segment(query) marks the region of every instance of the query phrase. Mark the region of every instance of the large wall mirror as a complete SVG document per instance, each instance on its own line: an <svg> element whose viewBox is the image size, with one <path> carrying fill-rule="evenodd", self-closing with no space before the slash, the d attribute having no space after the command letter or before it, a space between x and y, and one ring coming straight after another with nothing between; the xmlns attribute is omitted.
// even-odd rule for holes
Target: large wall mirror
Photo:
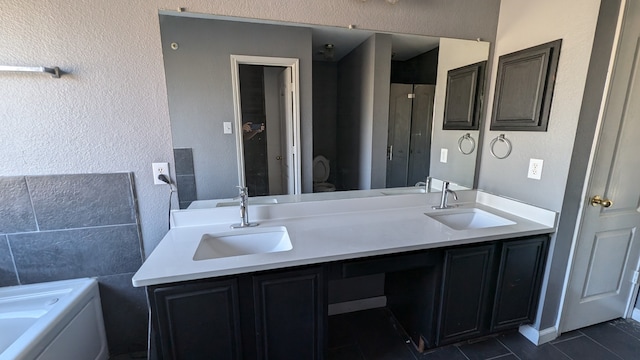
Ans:
<svg viewBox="0 0 640 360"><path fill-rule="evenodd" d="M306 25L164 12L159 15L180 205L184 209L191 201L229 198L236 195L241 165L251 195L278 195L287 188L277 176L279 163L286 151L281 138L287 136L282 124L284 103L281 80L286 67L253 65L244 65L237 75L239 80L242 121L236 125L232 79L233 56L247 56L298 59L298 107L296 155L299 162L300 192L358 190L412 186L428 176L452 182L463 188L474 188L479 130L442 130L449 71L487 60L489 51L487 42ZM475 103L482 104L482 90ZM243 152L243 160L237 154L240 146ZM474 140L474 148L470 148L469 136Z"/></svg>

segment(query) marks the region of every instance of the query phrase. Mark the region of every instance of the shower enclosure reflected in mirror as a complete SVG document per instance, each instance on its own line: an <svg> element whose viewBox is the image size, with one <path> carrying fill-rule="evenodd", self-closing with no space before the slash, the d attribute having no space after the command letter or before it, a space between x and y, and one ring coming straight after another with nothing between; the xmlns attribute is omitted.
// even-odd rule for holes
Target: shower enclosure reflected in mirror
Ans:
<svg viewBox="0 0 640 360"><path fill-rule="evenodd" d="M240 183L237 149L238 127L230 135L223 132L223 123L234 122L234 109L230 55L299 58L299 125L300 139L296 145L299 152L300 193L308 193L314 190L313 164L326 166L326 179L323 183L333 185L336 190L370 189L412 185L415 180L430 176L451 181L470 188L474 185L477 149L467 156L458 151L458 139L468 133L477 140L479 131L442 131L447 71L487 59L489 44L485 42L400 34L392 34L295 24L257 23L256 19L203 18L163 12L160 16L160 23L172 132L181 207L193 200L229 198L237 194L236 186ZM418 85L431 85L433 101L411 104L411 110L397 111L397 104L390 104L392 83L407 84L417 90L404 95L406 100L422 91ZM402 118L390 120L397 113L403 116L414 112L415 108L432 117L431 121L419 114L415 120ZM404 157L399 152L402 147L406 165L394 173L392 161ZM264 75L263 85L270 81L270 75ZM175 50L170 45L174 42L180 45ZM267 124L263 137L270 132ZM319 163L320 155L328 161ZM266 173L271 167L267 158ZM273 95L271 91L265 91L265 96Z"/></svg>

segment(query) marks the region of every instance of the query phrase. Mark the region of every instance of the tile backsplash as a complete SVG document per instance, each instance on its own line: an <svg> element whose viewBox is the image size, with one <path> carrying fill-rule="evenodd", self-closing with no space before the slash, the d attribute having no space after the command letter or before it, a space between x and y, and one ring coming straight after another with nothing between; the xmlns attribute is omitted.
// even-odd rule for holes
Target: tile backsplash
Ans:
<svg viewBox="0 0 640 360"><path fill-rule="evenodd" d="M193 201L197 200L197 192L194 167L193 158L193 148L174 148L174 152L176 179L179 198L179 205L180 209L186 209Z"/></svg>
<svg viewBox="0 0 640 360"><path fill-rule="evenodd" d="M21 232L36 231L37 229L35 218L28 191L26 180L24 177L3 177L0 181L0 218L0 234Z"/></svg>
<svg viewBox="0 0 640 360"><path fill-rule="evenodd" d="M0 286L7 286L85 277L94 277L98 279L110 353L114 355L146 350L147 308L144 290L131 286L131 278L142 262L141 238L132 173L112 173L108 174L85 174L9 177L0 177Z"/></svg>

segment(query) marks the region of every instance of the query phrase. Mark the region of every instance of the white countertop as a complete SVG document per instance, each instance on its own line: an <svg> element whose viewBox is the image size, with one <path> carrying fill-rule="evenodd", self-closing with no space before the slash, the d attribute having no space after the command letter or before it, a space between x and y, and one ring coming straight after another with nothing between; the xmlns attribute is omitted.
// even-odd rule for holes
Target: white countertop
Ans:
<svg viewBox="0 0 640 360"><path fill-rule="evenodd" d="M311 264L370 256L396 253L554 232L557 221L557 213L479 191L459 191L459 196L458 209L473 207L485 210L514 222L510 225L469 230L454 230L429 217L424 213L440 213L452 210L435 210L430 207L438 203L439 197L438 193L374 197L285 204L257 205L250 207L250 221L260 223L259 227L283 226L287 228L294 249L281 252L246 255L195 261L193 257L203 234L230 232L229 225L238 221L238 208L229 207L175 211L172 215L173 227L162 240L133 277L133 285L137 287Z"/></svg>

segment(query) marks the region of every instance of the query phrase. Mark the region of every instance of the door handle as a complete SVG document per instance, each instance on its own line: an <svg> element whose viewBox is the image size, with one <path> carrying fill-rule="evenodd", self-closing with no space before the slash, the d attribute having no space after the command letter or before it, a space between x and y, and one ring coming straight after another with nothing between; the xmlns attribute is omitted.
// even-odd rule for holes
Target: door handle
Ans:
<svg viewBox="0 0 640 360"><path fill-rule="evenodd" d="M613 205L613 201L608 199L605 199L601 198L598 194L590 199L590 204L595 207L599 205L605 208L609 208Z"/></svg>
<svg viewBox="0 0 640 360"><path fill-rule="evenodd" d="M280 156L276 156L276 160L280 160L283 158Z"/></svg>

